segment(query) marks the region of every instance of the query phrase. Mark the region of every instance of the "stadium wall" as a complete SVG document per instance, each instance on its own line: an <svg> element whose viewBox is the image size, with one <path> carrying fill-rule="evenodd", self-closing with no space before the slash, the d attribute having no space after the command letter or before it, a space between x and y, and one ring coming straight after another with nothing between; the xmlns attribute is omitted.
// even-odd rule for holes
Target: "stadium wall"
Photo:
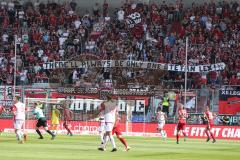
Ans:
<svg viewBox="0 0 240 160"><path fill-rule="evenodd" d="M121 125L121 129L124 133L125 135L132 136L137 136L156 137L160 137L160 136L156 129L157 127L157 123L149 123L145 124L141 123L132 123L128 125L131 125L132 130L127 131L126 129L126 125L122 123ZM214 126L212 130L216 139L235 140L240 140L240 126ZM78 134L97 135L98 133L99 122L89 122L77 121L73 121L70 123L70 127L74 134ZM206 126L204 125L187 125L185 130L189 138L206 138L206 134L204 132ZM5 131L3 132L13 132L13 121L11 120L0 120L1 127L0 129ZM174 138L176 134L176 124L166 124L165 127L164 126L167 136L167 137ZM28 120L26 123L27 128L26 131L32 133L30 132L35 133L35 127L36 121L32 120ZM59 135L60 134L66 134L66 132L63 128L63 122L61 122ZM142 127L145 126L144 128Z"/></svg>

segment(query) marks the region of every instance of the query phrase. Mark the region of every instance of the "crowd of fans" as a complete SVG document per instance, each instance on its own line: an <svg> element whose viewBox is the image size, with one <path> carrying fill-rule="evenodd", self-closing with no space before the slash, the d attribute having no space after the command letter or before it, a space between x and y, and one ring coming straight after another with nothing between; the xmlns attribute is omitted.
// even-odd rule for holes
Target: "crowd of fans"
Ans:
<svg viewBox="0 0 240 160"><path fill-rule="evenodd" d="M78 13L76 9L78 4L73 1L68 4L30 2L23 4L16 2L1 2L0 17L0 35L1 39L0 48L0 85L12 85L14 82L14 65L16 59L17 75L16 83L19 85L29 85L38 82L58 82L64 85L71 83L77 85L85 84L90 86L94 85L98 85L105 80L113 80L115 85L126 87L127 83L150 85L169 85L169 87L181 87L184 79L184 73L178 72L159 71L134 69L130 68L117 68L111 69L107 68L95 69L80 68L71 70L67 69L43 70L43 63L50 61L91 60L128 60L147 61L163 63L184 64L185 56L185 37L189 36L188 65L210 64L223 62L227 65L223 71L212 71L208 73L188 73L189 88L200 88L206 85L240 85L240 6L239 2L232 2L224 1L217 3L213 1L208 3L198 4L194 3L190 6L185 6L181 0L177 0L174 4L168 3L164 1L157 3L148 4L142 3L131 3L127 2L114 10L114 13L110 13L110 6L107 0L102 4L97 3L83 14ZM15 60L15 42L16 40L17 56Z"/></svg>

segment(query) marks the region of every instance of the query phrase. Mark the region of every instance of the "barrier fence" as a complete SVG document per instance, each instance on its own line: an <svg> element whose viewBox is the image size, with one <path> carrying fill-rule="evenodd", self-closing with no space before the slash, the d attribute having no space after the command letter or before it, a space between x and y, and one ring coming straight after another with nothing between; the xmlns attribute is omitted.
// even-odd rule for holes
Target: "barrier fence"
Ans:
<svg viewBox="0 0 240 160"><path fill-rule="evenodd" d="M121 123L120 128L121 126L121 129L125 135L134 136L144 136L159 137L160 135L161 134L157 133L156 127L157 129L157 124L155 123L147 123L144 125L143 123L131 123L132 128L127 127L126 123ZM214 126L212 130L213 134L214 134L215 138L219 139L236 140L240 140L240 126ZM70 127L74 134L87 134L94 135L98 134L98 130L99 122L87 122L77 121L73 121L70 123ZM204 125L187 125L187 126L185 131L189 138L206 138L206 136L204 132L206 126ZM166 124L164 128L166 133L167 137L175 137L176 133L176 124ZM4 120L0 119L1 128L5 130L5 132L13 132L12 126L14 121L10 120ZM26 130L26 132L31 133L35 133L35 127L36 121L32 120L28 120L25 124L29 127ZM59 134L64 134L68 133L63 129L63 124L61 121L60 127ZM141 127L145 126L145 128Z"/></svg>
<svg viewBox="0 0 240 160"><path fill-rule="evenodd" d="M180 90L153 90L155 91L145 90L124 89L120 90L114 90L113 93L117 94L119 111L122 124L127 122L132 123L140 122L143 123L156 123L156 111L158 107L162 107L162 102L165 94L169 99L169 113L167 123L176 123L177 119L176 114L177 109L176 104L179 102L183 102L183 98L185 93ZM96 88L71 88L39 89L27 88L21 87L23 88L16 88L17 94L22 96L22 101L26 103L28 107L32 107L34 102L40 101L43 103L48 120L51 116L51 110L54 105L49 102L56 99L56 103L63 99L67 99L73 101L69 107L75 113L72 120L77 121L86 121L86 116L91 115L96 108L98 107L108 90L102 90L100 91ZM240 99L239 86L226 87L226 86L220 89L211 89L191 90L186 93L187 97L187 102L186 107L189 114L188 123L191 124L201 124L203 123L201 119L205 106L209 105L214 112L219 115L215 118L215 125L221 125L221 120L223 115L227 115L230 121L229 125L240 125L240 115L238 114L240 106ZM4 106L8 109L12 106L13 88L12 86L0 86L0 104ZM0 116L1 119L11 119L12 115L8 111Z"/></svg>

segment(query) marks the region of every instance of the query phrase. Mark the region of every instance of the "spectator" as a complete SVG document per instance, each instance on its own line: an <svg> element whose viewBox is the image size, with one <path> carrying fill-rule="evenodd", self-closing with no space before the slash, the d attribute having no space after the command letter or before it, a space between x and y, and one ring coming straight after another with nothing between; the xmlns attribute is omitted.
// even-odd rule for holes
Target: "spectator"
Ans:
<svg viewBox="0 0 240 160"><path fill-rule="evenodd" d="M220 119L223 125L229 125L230 124L230 120L229 116L225 115L221 118L223 119Z"/></svg>
<svg viewBox="0 0 240 160"><path fill-rule="evenodd" d="M9 3L1 2L0 20L1 30L0 34L3 45L0 48L3 52L0 55L0 68L3 75L0 83L5 84L10 82L13 76L13 72L9 72L6 67L13 63L13 56L10 50L14 50L14 36L17 35L19 43L17 54L21 56L18 60L18 73L22 72L21 68L26 68L28 77L32 77L34 82L35 74L40 74L39 68L45 62L59 60L68 60L81 54L94 54L99 60L104 59L118 59L141 60L154 62L183 64L185 59L184 54L184 37L189 34L189 45L188 64L197 65L223 62L227 65L225 71L195 74L189 74L189 79L196 81L189 87L198 88L205 86L218 84L220 76L224 84L231 85L236 85L240 83L236 75L240 72L239 51L239 1L231 4L227 2L221 4L213 3L207 3L199 4L193 3L191 7L183 8L182 2L178 1L173 4L168 4L164 1L159 5L154 3L149 5L140 3L126 3L116 9L116 13L114 17L108 15L108 2L105 0L103 6L103 16L105 20L96 17L100 17L100 7L97 2L93 7L93 16L87 10L85 14L79 15L76 9L76 1L72 0L69 4L47 4L36 2L32 5L23 5L23 9L19 9L19 5L15 5L11 2ZM169 74L161 71L158 77L164 77L168 81L181 79L181 74ZM137 79L148 77L150 72L146 72L137 78L131 78L133 82L137 83ZM111 73L114 79L118 79L116 83L127 83L124 79L126 75L117 78ZM147 83L156 84L160 84L156 79L149 79ZM123 73L127 74L129 72L132 77L132 71L123 69ZM54 72L49 72L48 77L53 77ZM174 87L178 82L174 82L168 87ZM96 35L96 25L99 30ZM135 17L129 21L128 17ZM126 20L131 23L127 25ZM136 15L141 16L136 19ZM92 74L90 70L87 74Z"/></svg>
<svg viewBox="0 0 240 160"><path fill-rule="evenodd" d="M72 81L74 84L78 81L79 77L78 79L78 73L77 69L75 69L72 74Z"/></svg>

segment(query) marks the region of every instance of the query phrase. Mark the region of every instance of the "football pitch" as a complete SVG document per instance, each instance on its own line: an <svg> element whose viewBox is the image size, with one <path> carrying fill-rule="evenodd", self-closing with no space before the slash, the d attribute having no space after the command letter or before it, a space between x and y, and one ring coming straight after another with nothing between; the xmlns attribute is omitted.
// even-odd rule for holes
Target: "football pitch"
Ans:
<svg viewBox="0 0 240 160"><path fill-rule="evenodd" d="M217 140L217 143L207 142L203 139L188 139L185 143L181 138L180 144L176 144L175 139L171 139L163 140L159 138L141 137L125 137L131 149L130 151L126 152L122 144L115 138L118 148L118 152L110 152L112 148L109 141L106 151L98 151L97 149L100 141L98 136L86 136L76 135L72 137L62 135L58 135L55 140L50 140L50 137L46 134L43 140L39 140L37 134L32 134L28 136L28 141L24 144L18 144L14 134L9 134L5 133L0 136L0 159L3 160L176 160L240 160L240 141L235 141Z"/></svg>

